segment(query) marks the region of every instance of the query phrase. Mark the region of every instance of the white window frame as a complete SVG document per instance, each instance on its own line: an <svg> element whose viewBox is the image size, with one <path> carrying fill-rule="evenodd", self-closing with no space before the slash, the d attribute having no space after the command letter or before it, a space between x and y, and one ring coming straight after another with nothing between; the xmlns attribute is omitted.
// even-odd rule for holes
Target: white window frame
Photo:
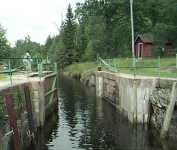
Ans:
<svg viewBox="0 0 177 150"><path fill-rule="evenodd" d="M138 58L142 58L144 49L143 43L138 43ZM139 55L141 54L141 56ZM141 53L140 52L141 50Z"/></svg>

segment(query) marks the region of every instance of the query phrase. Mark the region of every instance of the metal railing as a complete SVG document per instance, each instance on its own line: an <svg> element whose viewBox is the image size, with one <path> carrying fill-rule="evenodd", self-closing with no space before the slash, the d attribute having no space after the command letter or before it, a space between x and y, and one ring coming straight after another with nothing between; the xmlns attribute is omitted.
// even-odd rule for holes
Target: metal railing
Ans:
<svg viewBox="0 0 177 150"><path fill-rule="evenodd" d="M171 77L171 76L176 78L177 74L177 54L175 59L175 57L169 61L173 61L174 62L170 62L171 64L170 63L168 67L168 63L164 68L164 64L167 63L165 59L165 58L162 58L159 56L155 58L150 57L148 58L120 58L108 59L104 59L99 56L97 57L97 61L100 66L106 70L116 73L125 73L135 75L141 75L154 76L159 78L162 76L160 75L165 76L165 75ZM169 72L165 71L169 69L171 69L174 71L167 73ZM168 59L170 59L171 58L166 58ZM168 61L170 60L166 60Z"/></svg>
<svg viewBox="0 0 177 150"><path fill-rule="evenodd" d="M21 72L21 74L25 74L34 73L38 75L39 77L43 77L44 75L44 74L58 70L57 69L57 63L46 63L40 58L29 58L33 60L32 61L30 65L25 65L23 61L26 60L28 60L28 58L0 58L0 79L1 77L1 76L9 81L10 81L11 86L13 82L12 76L16 74Z"/></svg>
<svg viewBox="0 0 177 150"><path fill-rule="evenodd" d="M12 86L12 76L17 73L20 72L27 73L30 71L28 70L27 69L27 65L25 65L23 61L25 60L29 60L26 58L0 58L0 75L4 77L5 78L9 78L10 83ZM39 58L32 58L33 62L31 64L31 69L32 67L31 71L37 71L37 64L41 62L41 59Z"/></svg>

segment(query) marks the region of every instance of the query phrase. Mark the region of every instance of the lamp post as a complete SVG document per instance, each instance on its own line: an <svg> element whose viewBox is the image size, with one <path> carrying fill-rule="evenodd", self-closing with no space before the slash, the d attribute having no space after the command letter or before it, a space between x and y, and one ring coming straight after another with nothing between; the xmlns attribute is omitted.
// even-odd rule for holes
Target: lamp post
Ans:
<svg viewBox="0 0 177 150"><path fill-rule="evenodd" d="M133 13L133 0L130 0L130 11L131 15L130 13L131 17L131 26L132 40L132 57L135 58L135 54L134 41L134 26Z"/></svg>

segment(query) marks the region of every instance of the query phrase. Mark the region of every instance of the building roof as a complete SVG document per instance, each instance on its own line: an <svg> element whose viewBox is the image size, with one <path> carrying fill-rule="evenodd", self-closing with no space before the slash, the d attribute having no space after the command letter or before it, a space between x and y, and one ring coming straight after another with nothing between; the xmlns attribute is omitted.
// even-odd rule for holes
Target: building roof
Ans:
<svg viewBox="0 0 177 150"><path fill-rule="evenodd" d="M154 42L154 38L152 34L148 33L144 34L139 34L136 39L135 42L138 40L139 37L142 41L142 42L147 43L153 43Z"/></svg>

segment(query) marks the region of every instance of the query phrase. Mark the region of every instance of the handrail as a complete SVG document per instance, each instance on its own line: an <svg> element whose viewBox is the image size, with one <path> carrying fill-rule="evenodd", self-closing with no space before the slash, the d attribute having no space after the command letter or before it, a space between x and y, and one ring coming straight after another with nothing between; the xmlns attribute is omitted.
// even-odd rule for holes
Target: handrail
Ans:
<svg viewBox="0 0 177 150"><path fill-rule="evenodd" d="M131 75L133 73L135 76L138 72L137 73L138 69L154 69L156 70L152 70L156 72L159 78L160 78L160 66L161 68L160 60L160 56L156 59L155 60L155 64L153 67L151 63L151 65L143 64L143 61L139 61L138 62L136 58L130 58L132 59L132 63L130 60L131 63L130 64L128 63L124 65L126 66L121 66L118 58L115 64L115 60L117 59L102 59L99 55L97 58L97 62L101 65L106 69L112 72L118 73L119 72L121 71L119 70L125 69L122 71L126 71L126 68L128 72L129 70ZM142 62L142 64L140 63Z"/></svg>
<svg viewBox="0 0 177 150"><path fill-rule="evenodd" d="M29 58L25 58L17 57L9 57L3 58L5 57L0 57L0 60L7 60L11 59L9 60L16 59L29 59ZM39 58L33 57L31 58L30 59L35 59L33 60L37 59L40 60L38 59L42 60L42 58Z"/></svg>
<svg viewBox="0 0 177 150"><path fill-rule="evenodd" d="M31 58L34 59L38 60L36 61L31 62L31 65L30 63L28 67L28 64L25 65L24 63L23 66L21 60L27 59L30 59L28 58L12 58L8 57L10 58L0 58L0 61L5 62L6 62L5 69L0 70L0 74L8 74L9 76L10 82L12 86L12 77L13 73L17 72L23 69L24 68L29 69L28 73L29 71L30 73L33 69L34 72L38 72L38 74L40 78L44 75L45 71L57 72L57 63L47 63L49 64L44 63L42 59L38 58ZM14 61L16 60L20 60L21 61ZM6 61L7 59L8 61L8 62ZM15 68L12 67L14 66ZM19 65L21 66L18 66Z"/></svg>
<svg viewBox="0 0 177 150"><path fill-rule="evenodd" d="M23 66L20 66L11 70L12 71L8 70L0 71L0 75L2 73L12 73L17 72L18 69L25 67L25 65L21 65Z"/></svg>

